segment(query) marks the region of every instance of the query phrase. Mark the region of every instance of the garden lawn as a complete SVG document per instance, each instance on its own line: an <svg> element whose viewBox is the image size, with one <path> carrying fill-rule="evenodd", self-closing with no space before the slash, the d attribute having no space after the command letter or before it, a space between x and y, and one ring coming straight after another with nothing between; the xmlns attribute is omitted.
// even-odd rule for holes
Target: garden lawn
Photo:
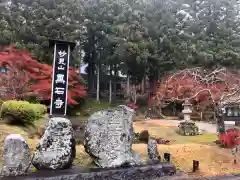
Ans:
<svg viewBox="0 0 240 180"><path fill-rule="evenodd" d="M231 173L240 173L240 158L238 159L238 163L236 166L233 162L233 157L229 149L221 148L213 142L217 140L217 134L207 134L196 136L182 136L176 133L177 127L170 123L166 121L162 121L161 126L155 123L151 123L151 121L139 121L134 123L134 128L135 132L140 132L147 129L152 137L161 138L172 141L169 145L158 145L158 149L161 155L165 152L170 152L172 155L172 160L178 169L186 172L188 176L192 176L196 177L201 176L213 176L226 174ZM147 144L133 144L133 150L140 153L143 159L147 159ZM200 171L197 173L191 173L192 169L192 160L200 160Z"/></svg>
<svg viewBox="0 0 240 180"><path fill-rule="evenodd" d="M171 141L171 144L179 144L192 143L211 144L216 144L213 142L217 140L217 135L215 134L206 133L206 134L195 136L182 136L177 133L176 134L177 127L171 123L165 122L167 121L162 121L160 125L155 123L151 123L151 119L150 121L142 121L134 122L133 124L135 133L139 133L144 130L148 130L151 136L158 138L161 138L166 139Z"/></svg>

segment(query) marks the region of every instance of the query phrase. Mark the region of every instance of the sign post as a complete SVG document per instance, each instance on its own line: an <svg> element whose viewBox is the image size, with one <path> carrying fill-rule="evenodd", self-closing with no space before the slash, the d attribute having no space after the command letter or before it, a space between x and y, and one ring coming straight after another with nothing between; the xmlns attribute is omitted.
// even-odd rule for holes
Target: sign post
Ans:
<svg viewBox="0 0 240 180"><path fill-rule="evenodd" d="M66 116L67 110L67 106L68 86L68 73L70 57L71 50L73 50L75 46L75 43L65 41L55 40L49 40L49 43L50 47L54 47L53 71L52 76L52 88L51 99L50 112L50 116Z"/></svg>

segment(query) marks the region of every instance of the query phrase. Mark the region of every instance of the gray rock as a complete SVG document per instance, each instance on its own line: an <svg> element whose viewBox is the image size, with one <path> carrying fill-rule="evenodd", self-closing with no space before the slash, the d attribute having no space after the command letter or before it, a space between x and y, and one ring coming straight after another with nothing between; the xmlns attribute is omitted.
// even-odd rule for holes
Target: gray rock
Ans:
<svg viewBox="0 0 240 180"><path fill-rule="evenodd" d="M24 139L20 134L11 134L7 136L4 141L4 153L3 151L4 165L2 171L2 175L5 176L14 176L25 175L28 171L29 167L31 163L31 155L29 147L27 143Z"/></svg>
<svg viewBox="0 0 240 180"><path fill-rule="evenodd" d="M142 164L141 159L141 157L139 153L135 152L133 152L133 157L135 161L136 165L141 165Z"/></svg>
<svg viewBox="0 0 240 180"><path fill-rule="evenodd" d="M161 160L161 158L158 151L157 146L158 145L156 140L155 140L151 138L149 138L148 141L148 147L147 145L148 149L148 155L150 162L156 164L154 163L159 163Z"/></svg>
<svg viewBox="0 0 240 180"><path fill-rule="evenodd" d="M94 113L88 120L85 130L85 139L84 144L85 150L93 159L96 165L100 167L116 167L130 165L134 165L138 163L136 163L132 153L133 128L132 123L132 116L134 115L135 111L125 106L120 106L113 110L109 110L101 111Z"/></svg>
<svg viewBox="0 0 240 180"><path fill-rule="evenodd" d="M71 166L76 154L74 134L71 122L68 119L59 117L55 117L50 119L45 129L45 132L38 145L32 162L35 168L40 169L65 169L71 167Z"/></svg>

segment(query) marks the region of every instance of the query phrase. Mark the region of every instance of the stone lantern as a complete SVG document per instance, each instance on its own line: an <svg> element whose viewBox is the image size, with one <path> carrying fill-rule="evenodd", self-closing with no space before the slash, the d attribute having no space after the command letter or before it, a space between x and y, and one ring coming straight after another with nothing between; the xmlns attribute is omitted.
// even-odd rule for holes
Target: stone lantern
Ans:
<svg viewBox="0 0 240 180"><path fill-rule="evenodd" d="M185 100L184 104L183 102L183 108L182 112L184 116L184 120L186 121L190 121L191 117L190 119L192 111L192 105L188 100Z"/></svg>

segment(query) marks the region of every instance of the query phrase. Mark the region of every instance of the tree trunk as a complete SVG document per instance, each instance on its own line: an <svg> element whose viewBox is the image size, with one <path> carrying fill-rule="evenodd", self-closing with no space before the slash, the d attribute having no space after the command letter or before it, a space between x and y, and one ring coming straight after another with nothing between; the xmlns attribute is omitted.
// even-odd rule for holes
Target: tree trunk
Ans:
<svg viewBox="0 0 240 180"><path fill-rule="evenodd" d="M113 90L115 98L116 101L117 87L117 82L116 82L118 74L117 73L117 69L116 65L112 68L114 68L114 77Z"/></svg>
<svg viewBox="0 0 240 180"><path fill-rule="evenodd" d="M129 99L130 93L130 77L128 73L127 78L127 96Z"/></svg>
<svg viewBox="0 0 240 180"><path fill-rule="evenodd" d="M90 92L94 90L95 88L95 81L96 83L95 77L95 73L96 57L95 40L95 36L91 36L89 39L90 43L90 47L91 45L93 49L89 52L88 53L89 62L88 65L88 91Z"/></svg>
<svg viewBox="0 0 240 180"><path fill-rule="evenodd" d="M174 102L173 107L173 116L176 116L176 104Z"/></svg>
<svg viewBox="0 0 240 180"><path fill-rule="evenodd" d="M152 89L154 94L156 94L157 88L158 75L158 71L157 70L154 74L153 79L153 89Z"/></svg>
<svg viewBox="0 0 240 180"><path fill-rule="evenodd" d="M89 90L94 91L96 87L95 85L96 83L95 69L94 65L95 67L95 63L92 63L91 66L91 74L92 72L91 77L91 86L90 84L91 89Z"/></svg>
<svg viewBox="0 0 240 180"><path fill-rule="evenodd" d="M224 128L225 129L224 119L223 117L223 113L221 107L218 105L213 104L213 108L215 113L214 114L214 118L216 122L217 133L218 131L219 133L219 129L221 128Z"/></svg>
<svg viewBox="0 0 240 180"><path fill-rule="evenodd" d="M145 93L146 92L147 84L147 79L146 74L144 75L143 84L144 82L143 87L144 87L143 92Z"/></svg>
<svg viewBox="0 0 240 180"><path fill-rule="evenodd" d="M113 103L112 102L112 69L110 65L110 75L109 88L109 104Z"/></svg>
<svg viewBox="0 0 240 180"><path fill-rule="evenodd" d="M134 104L138 103L137 102L137 92L135 88L134 93Z"/></svg>
<svg viewBox="0 0 240 180"><path fill-rule="evenodd" d="M141 92L144 93L144 77L141 82Z"/></svg>
<svg viewBox="0 0 240 180"><path fill-rule="evenodd" d="M99 101L99 97L100 83L100 65L99 58L98 56L97 63L97 86L96 97L96 101Z"/></svg>
<svg viewBox="0 0 240 180"><path fill-rule="evenodd" d="M96 97L96 101L99 101L99 89L100 85L99 80L100 72L99 74L100 69L99 71L99 67L98 65L97 72L97 88Z"/></svg>
<svg viewBox="0 0 240 180"><path fill-rule="evenodd" d="M92 89L92 63L91 60L88 64L88 68L87 66L88 70L88 75L87 73L88 79L88 85L87 83L88 87L88 91L89 93Z"/></svg>
<svg viewBox="0 0 240 180"><path fill-rule="evenodd" d="M142 88L142 93L145 93L146 91L146 86L147 72L146 74L147 68L147 64L148 60L146 58L145 62L144 73L143 80L142 84L143 82L142 86L143 90Z"/></svg>
<svg viewBox="0 0 240 180"><path fill-rule="evenodd" d="M112 102L112 81L110 79L109 84L109 104L113 103Z"/></svg>

